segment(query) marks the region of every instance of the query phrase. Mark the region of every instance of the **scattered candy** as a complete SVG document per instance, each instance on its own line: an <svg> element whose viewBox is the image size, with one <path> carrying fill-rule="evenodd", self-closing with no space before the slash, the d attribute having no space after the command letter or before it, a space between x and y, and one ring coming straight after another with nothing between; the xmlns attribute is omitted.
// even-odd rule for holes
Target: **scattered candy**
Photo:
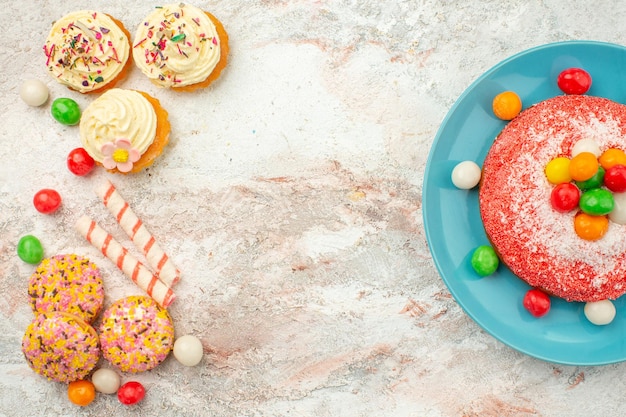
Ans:
<svg viewBox="0 0 626 417"><path fill-rule="evenodd" d="M546 165L545 172L546 177L549 182L556 185L563 183L569 183L572 179L569 171L570 159L566 157L557 157L553 159Z"/></svg>
<svg viewBox="0 0 626 417"><path fill-rule="evenodd" d="M582 191L586 191L591 189L598 188L604 184L604 178L606 171L602 166L598 166L597 172L589 179L585 181L576 181L576 186Z"/></svg>
<svg viewBox="0 0 626 417"><path fill-rule="evenodd" d="M51 108L51 113L54 119L60 123L66 125L75 125L80 121L81 111L77 103L73 100L69 98L58 98L53 101Z"/></svg>
<svg viewBox="0 0 626 417"><path fill-rule="evenodd" d="M61 203L61 197L58 192L52 189L42 189L36 193L33 199L33 203L37 211L44 214L49 214L54 212L60 207Z"/></svg>
<svg viewBox="0 0 626 417"><path fill-rule="evenodd" d="M590 74L581 68L568 68L560 73L557 79L557 86L566 94L578 95L585 94L589 89L591 87L592 81Z"/></svg>
<svg viewBox="0 0 626 417"><path fill-rule="evenodd" d="M31 264L38 264L43 258L44 254L43 247L40 241L35 236L31 235L24 235L19 241L17 247L17 253L20 259L25 262Z"/></svg>
<svg viewBox="0 0 626 417"><path fill-rule="evenodd" d="M173 353L176 359L182 364L189 367L197 365L201 361L203 354L203 347L201 341L196 337L192 335L185 335L180 337L174 342Z"/></svg>
<svg viewBox="0 0 626 417"><path fill-rule="evenodd" d="M121 383L121 379L117 372L107 368L100 368L93 373L91 380L97 391L106 394L113 394L117 392L119 388Z"/></svg>
<svg viewBox="0 0 626 417"><path fill-rule="evenodd" d="M481 169L475 162L467 160L469 161L463 161L457 164L452 171L451 176L452 181L455 186L460 189L470 189L475 187L480 182L481 174Z"/></svg>
<svg viewBox="0 0 626 417"><path fill-rule="evenodd" d="M569 172L572 179L576 181L585 181L593 177L597 173L599 164L595 155L589 152L582 152L571 158L569 166Z"/></svg>
<svg viewBox="0 0 626 417"><path fill-rule="evenodd" d="M495 251L491 246L485 245L481 245L474 250L471 257L471 266L477 274L483 277L493 274L497 269L499 265L499 259Z"/></svg>
<svg viewBox="0 0 626 417"><path fill-rule="evenodd" d="M48 88L42 81L35 79L28 79L23 82L20 88L20 96L25 103L31 106L37 107L43 105L47 101L49 96L49 92Z"/></svg>
<svg viewBox="0 0 626 417"><path fill-rule="evenodd" d="M84 148L76 148L71 150L67 158L67 166L70 171L74 174L78 176L83 176L87 174L92 171L95 165L95 161L87 152Z"/></svg>
<svg viewBox="0 0 626 417"><path fill-rule="evenodd" d="M523 299L523 306L535 317L541 317L547 314L550 309L551 303L549 296L544 292L538 289L529 289L526 293Z"/></svg>
<svg viewBox="0 0 626 417"><path fill-rule="evenodd" d="M124 384L118 389L117 394L119 401L123 404L127 405L131 405L135 404L139 402L144 398L145 394L145 389L141 383L136 381L131 381Z"/></svg>
<svg viewBox="0 0 626 417"><path fill-rule="evenodd" d="M612 322L616 314L616 309L613 303L609 300L602 300L595 302L587 302L584 307L584 313L588 320L592 323L596 325L606 325Z"/></svg>
<svg viewBox="0 0 626 417"><path fill-rule="evenodd" d="M602 216L610 213L614 207L614 203L613 194L608 190L601 188L596 188L584 192L580 197L579 205L582 211L585 213L596 216Z"/></svg>
<svg viewBox="0 0 626 417"><path fill-rule="evenodd" d="M577 141L572 148L571 153L572 158L582 152L589 152L593 154L597 157L601 156L601 151L599 145L595 140L591 139L582 139Z"/></svg>
<svg viewBox="0 0 626 417"><path fill-rule="evenodd" d="M622 225L626 224L626 192L622 193L617 193L613 194L614 204L614 208L609 215L609 219L614 223Z"/></svg>
<svg viewBox="0 0 626 417"><path fill-rule="evenodd" d="M598 159L598 160L602 167L606 170L616 165L626 165L626 153L620 149L614 148L610 148L603 152Z"/></svg>
<svg viewBox="0 0 626 417"><path fill-rule="evenodd" d="M605 234L608 229L609 221L607 216L595 216L580 211L574 218L574 229L577 235L583 239L586 240L592 241L600 239Z"/></svg>
<svg viewBox="0 0 626 417"><path fill-rule="evenodd" d="M95 390L94 385L92 382L85 380L80 380L78 381L74 381L69 383L68 388L68 397L71 402L77 405L82 406L86 406L90 404L95 398Z"/></svg>
<svg viewBox="0 0 626 417"><path fill-rule="evenodd" d="M570 211L579 206L580 195L580 191L577 186L571 183L562 183L553 188L551 195L551 206L557 211L563 213Z"/></svg>
<svg viewBox="0 0 626 417"><path fill-rule="evenodd" d="M520 98L514 91L505 91L495 96L492 103L492 109L497 118L504 120L511 120L517 116L522 110L522 103Z"/></svg>
<svg viewBox="0 0 626 417"><path fill-rule="evenodd" d="M604 185L610 190L614 192L622 192L626 191L626 166L618 164L613 166L607 170L604 179Z"/></svg>

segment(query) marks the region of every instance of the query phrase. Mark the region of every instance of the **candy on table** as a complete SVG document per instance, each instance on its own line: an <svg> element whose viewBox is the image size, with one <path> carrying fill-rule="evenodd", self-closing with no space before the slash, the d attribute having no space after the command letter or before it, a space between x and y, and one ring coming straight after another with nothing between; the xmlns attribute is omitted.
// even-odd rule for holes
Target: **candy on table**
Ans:
<svg viewBox="0 0 626 417"><path fill-rule="evenodd" d="M100 368L92 374L91 380L96 390L97 391L106 394L112 394L116 393L119 388L121 384L121 379L118 373L111 369L107 368Z"/></svg>
<svg viewBox="0 0 626 417"><path fill-rule="evenodd" d="M453 168L451 175L451 180L456 187L460 189L470 189L475 187L480 182L481 174L481 169L475 162L467 160L459 163Z"/></svg>
<svg viewBox="0 0 626 417"><path fill-rule="evenodd" d="M612 322L616 314L616 309L613 303L609 300L600 300L602 301L591 302L587 302L584 307L584 313L587 319L592 323L596 325L606 325Z"/></svg>
<svg viewBox="0 0 626 417"><path fill-rule="evenodd" d="M119 400L122 404L127 405L131 405L136 404L142 400L145 396L146 391L142 384L136 381L129 381L118 388L117 395Z"/></svg>
<svg viewBox="0 0 626 417"><path fill-rule="evenodd" d="M535 317L541 317L545 315L549 312L551 306L551 302L549 296L544 292L538 289L534 288L527 291L523 299L523 305L528 312Z"/></svg>
<svg viewBox="0 0 626 417"><path fill-rule="evenodd" d="M591 86L592 82L592 78L588 72L580 68L573 67L564 70L557 76L557 86L566 94L578 95L585 94Z"/></svg>
<svg viewBox="0 0 626 417"><path fill-rule="evenodd" d="M72 99L68 98L58 98L53 101L51 108L51 113L54 119L58 121L59 123L70 126L78 124L80 120L81 112L79 105Z"/></svg>
<svg viewBox="0 0 626 417"><path fill-rule="evenodd" d="M472 267L477 274L483 277L493 274L497 269L499 265L499 259L495 251L491 246L485 245L481 245L473 250L470 262Z"/></svg>
<svg viewBox="0 0 626 417"><path fill-rule="evenodd" d="M83 176L87 174L92 171L95 165L94 159L89 155L85 149L80 147L74 149L69 152L67 159L67 164L69 171L78 176Z"/></svg>
<svg viewBox="0 0 626 417"><path fill-rule="evenodd" d="M49 90L47 86L41 81L37 79L26 79L22 84L19 92L22 99L25 103L31 106L36 107L43 105L48 99L49 95Z"/></svg>
<svg viewBox="0 0 626 417"><path fill-rule="evenodd" d="M175 299L175 295L172 290L157 277L151 273L149 269L134 257L118 242L107 232L87 216L82 216L75 224L76 229L82 234L85 239L98 249L106 256L135 283L158 303L166 309Z"/></svg>
<svg viewBox="0 0 626 417"><path fill-rule="evenodd" d="M33 200L33 204L38 212L45 214L50 214L56 211L60 207L61 203L61 197L59 193L55 190L51 189L42 189L35 194Z"/></svg>
<svg viewBox="0 0 626 417"><path fill-rule="evenodd" d="M101 185L96 188L96 193L101 199L103 203L114 216L121 227L132 240L135 245L146 257L147 262L152 268L161 281L170 287L176 284L180 278L180 273L172 261L156 242L155 238L147 229L143 223L136 215L110 181L106 180Z"/></svg>
<svg viewBox="0 0 626 417"><path fill-rule="evenodd" d="M39 239L32 235L24 235L19 241L17 247L17 252L20 259L25 262L31 264L37 264L43 259L44 253L43 247Z"/></svg>
<svg viewBox="0 0 626 417"><path fill-rule="evenodd" d="M86 406L90 404L95 398L95 388L93 383L87 380L79 380L77 381L73 381L68 384L68 397L71 402L77 405L82 406Z"/></svg>
<svg viewBox="0 0 626 417"><path fill-rule="evenodd" d="M184 335L175 340L173 349L173 353L176 359L182 364L189 367L197 365L201 360L203 356L203 347L201 341L196 337L192 335Z"/></svg>
<svg viewBox="0 0 626 417"><path fill-rule="evenodd" d="M517 116L522 110L522 102L518 94L512 91L504 91L495 96L492 102L492 109L495 115L500 119L507 121L511 120Z"/></svg>

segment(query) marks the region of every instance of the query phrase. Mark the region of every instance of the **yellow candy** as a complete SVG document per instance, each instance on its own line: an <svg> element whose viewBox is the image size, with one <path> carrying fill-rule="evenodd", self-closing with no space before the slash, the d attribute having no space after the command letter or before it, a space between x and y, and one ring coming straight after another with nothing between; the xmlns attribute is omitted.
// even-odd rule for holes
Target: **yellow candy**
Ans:
<svg viewBox="0 0 626 417"><path fill-rule="evenodd" d="M545 169L545 173L548 181L553 184L557 185L563 183L567 183L572 180L569 169L570 163L570 159L566 157L558 157L553 159L546 165Z"/></svg>

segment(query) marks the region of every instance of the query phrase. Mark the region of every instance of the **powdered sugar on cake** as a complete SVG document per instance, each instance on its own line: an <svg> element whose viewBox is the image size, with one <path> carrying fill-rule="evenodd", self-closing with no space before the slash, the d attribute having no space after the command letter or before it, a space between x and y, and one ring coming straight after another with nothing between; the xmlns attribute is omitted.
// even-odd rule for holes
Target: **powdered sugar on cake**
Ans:
<svg viewBox="0 0 626 417"><path fill-rule="evenodd" d="M507 125L495 141L484 162L480 198L481 214L486 232L502 260L513 272L532 286L542 288L557 296L574 301L595 301L603 299L614 299L626 292L626 226L611 223L608 232L598 241L586 241L577 236L573 228L575 211L564 214L551 208L550 197L553 186L547 180L544 172L546 164L557 156L570 157L571 148L580 139L594 139L602 150L612 147L626 149L626 106L602 98L585 96L559 96L537 104L523 112Z"/></svg>

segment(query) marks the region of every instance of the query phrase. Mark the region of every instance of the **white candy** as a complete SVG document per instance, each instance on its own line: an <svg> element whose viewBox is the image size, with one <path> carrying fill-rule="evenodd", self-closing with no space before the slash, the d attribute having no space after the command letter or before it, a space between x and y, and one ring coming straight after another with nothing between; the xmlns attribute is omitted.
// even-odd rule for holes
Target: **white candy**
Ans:
<svg viewBox="0 0 626 417"><path fill-rule="evenodd" d="M203 347L201 341L196 337L192 335L185 335L180 337L174 342L173 353L176 359L182 364L186 366L195 366L200 362L203 356Z"/></svg>
<svg viewBox="0 0 626 417"><path fill-rule="evenodd" d="M464 189L470 189L476 186L480 182L481 176L481 169L475 162L467 160L469 161L464 161L457 164L452 171L451 178L453 183L457 188Z"/></svg>
<svg viewBox="0 0 626 417"><path fill-rule="evenodd" d="M116 393L121 383L121 379L119 375L114 371L110 369L104 368L100 368L94 372L92 376L91 381L94 385L95 389L99 392L106 394L112 394Z"/></svg>
<svg viewBox="0 0 626 417"><path fill-rule="evenodd" d="M587 302L584 307L584 311L585 315L590 322L596 325L606 325L612 322L616 314L616 310L614 304L609 300L602 300L595 302Z"/></svg>
<svg viewBox="0 0 626 417"><path fill-rule="evenodd" d="M622 192L618 193L613 193L614 206L613 210L609 214L609 219L614 223L622 225L626 224L626 192Z"/></svg>
<svg viewBox="0 0 626 417"><path fill-rule="evenodd" d="M47 101L49 94L48 87L44 83L39 80L35 79L28 79L23 82L20 88L20 96L25 103L31 106L35 106L35 107L43 105Z"/></svg>
<svg viewBox="0 0 626 417"><path fill-rule="evenodd" d="M575 143L571 151L571 158L583 152L589 152L593 154L597 157L601 156L601 151L599 146L595 140L591 139L581 139Z"/></svg>

